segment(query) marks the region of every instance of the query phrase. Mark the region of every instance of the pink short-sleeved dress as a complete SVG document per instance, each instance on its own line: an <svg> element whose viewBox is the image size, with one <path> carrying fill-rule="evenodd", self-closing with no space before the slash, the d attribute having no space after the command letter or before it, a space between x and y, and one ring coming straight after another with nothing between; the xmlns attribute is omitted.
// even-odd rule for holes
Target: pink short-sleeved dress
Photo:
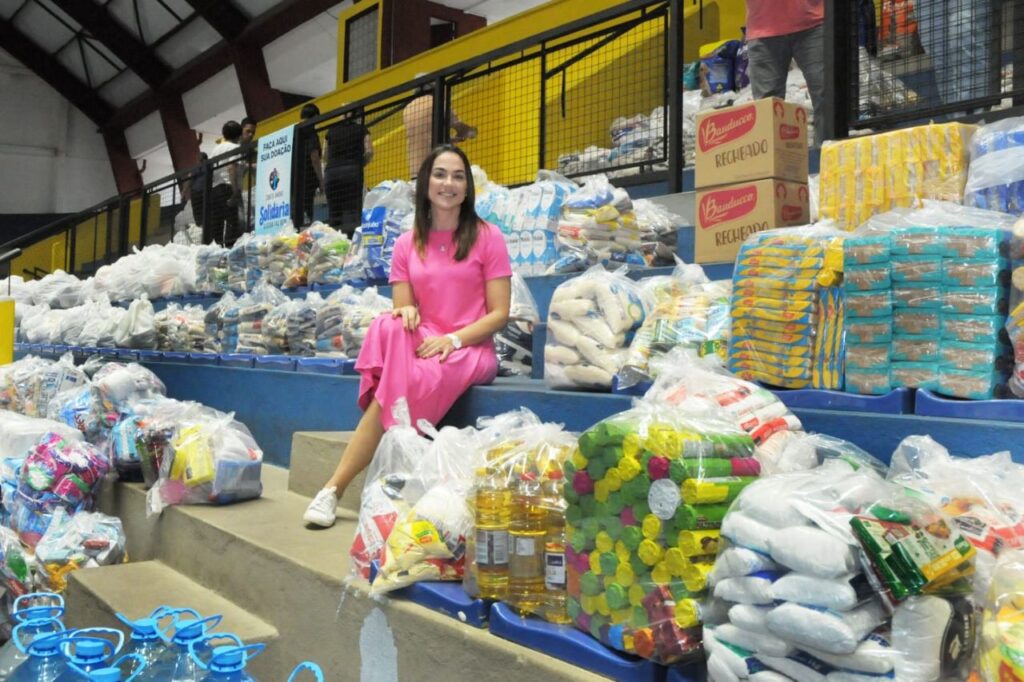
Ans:
<svg viewBox="0 0 1024 682"><path fill-rule="evenodd" d="M481 222L474 248L462 262L455 260L454 232L431 231L423 259L415 250L412 232L403 235L395 242L390 283L409 282L422 319L419 327L411 332L404 329L402 319L388 313L380 316L370 325L355 367L361 376L358 404L365 411L375 397L382 407L381 422L386 429L393 425L392 407L398 399L405 397L414 426L419 418L437 424L461 395L472 385L491 383L497 374L497 359L492 339L454 351L441 364L439 355L421 360L414 352L426 337L452 333L478 320L486 314L485 284L489 280L511 276L511 264L503 236L494 225Z"/></svg>

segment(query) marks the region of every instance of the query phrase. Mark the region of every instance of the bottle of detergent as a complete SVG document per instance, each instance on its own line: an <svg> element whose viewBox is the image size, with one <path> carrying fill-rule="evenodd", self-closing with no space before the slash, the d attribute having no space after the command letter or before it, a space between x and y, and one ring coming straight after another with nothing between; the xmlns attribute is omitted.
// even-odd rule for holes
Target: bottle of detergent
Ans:
<svg viewBox="0 0 1024 682"><path fill-rule="evenodd" d="M108 667L108 662L118 654L124 643L124 635L120 630L105 628L85 628L77 630L75 635L62 643L60 648L68 665L68 669L58 677L60 682L76 682L81 679L72 668L89 672L103 668Z"/></svg>
<svg viewBox="0 0 1024 682"><path fill-rule="evenodd" d="M28 646L23 645L24 634L17 631L22 628L30 624L24 623L15 627L15 634L11 638L16 640L18 647L27 655L27 659L15 669L8 681L13 682L55 682L67 669L67 663L61 652L61 645L76 634L75 630L62 630L57 632L36 634Z"/></svg>
<svg viewBox="0 0 1024 682"><path fill-rule="evenodd" d="M324 682L324 676L322 670L316 663L309 661L304 661L297 665L286 682L295 682L300 674L303 672L308 671L313 675L316 682Z"/></svg>
<svg viewBox="0 0 1024 682"><path fill-rule="evenodd" d="M190 642L191 657L196 666L207 674L200 678L201 682L256 682L255 678L245 671L249 660L262 652L265 648L264 644L245 645L235 634L226 633L206 635ZM220 645L213 646L216 642Z"/></svg>
<svg viewBox="0 0 1024 682"><path fill-rule="evenodd" d="M33 640L35 635L44 632L53 633L64 629L60 620L64 613L64 601L62 596L55 593L42 592L19 596L13 604L12 618L16 625L33 622L32 626L21 630L24 640L25 647ZM13 633L11 639L0 648L0 680L7 680L12 673L27 657L17 645Z"/></svg>
<svg viewBox="0 0 1024 682"><path fill-rule="evenodd" d="M118 619L130 628L131 632L129 640L124 650L125 654L137 654L145 660L147 667L152 666L167 648L166 644L160 635L160 624L164 619L171 618L180 613L189 613L196 618L200 617L198 613L190 609L178 609L167 606L159 606L148 616L134 621L119 613L115 614Z"/></svg>
<svg viewBox="0 0 1024 682"><path fill-rule="evenodd" d="M211 629L216 627L222 619L221 614L202 618L187 618L185 613L174 614L174 636L169 638L164 633L160 633L168 645L167 650L160 657L152 668L150 673L142 675L139 679L166 682L197 682L200 678L200 669L196 666L191 654L190 646L193 641L203 638Z"/></svg>
<svg viewBox="0 0 1024 682"><path fill-rule="evenodd" d="M91 671L87 671L77 668L73 663L69 663L67 668L75 674L74 680L82 682L136 682L141 674L145 671L147 664L143 657L137 654L125 654L112 662L108 667L98 668ZM135 664L132 672L126 674L122 669L127 661Z"/></svg>

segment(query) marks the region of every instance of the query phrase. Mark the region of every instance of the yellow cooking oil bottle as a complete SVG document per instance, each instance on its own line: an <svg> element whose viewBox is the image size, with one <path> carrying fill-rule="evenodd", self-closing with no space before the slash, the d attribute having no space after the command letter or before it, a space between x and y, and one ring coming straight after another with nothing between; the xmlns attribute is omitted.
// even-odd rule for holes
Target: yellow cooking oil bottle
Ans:
<svg viewBox="0 0 1024 682"><path fill-rule="evenodd" d="M543 503L546 513L545 547L544 552L545 574L545 601L541 615L550 622L564 624L572 622L568 614L566 590L567 573L565 549L566 540L565 521L565 512L567 504L563 496L563 472L557 469L548 473L543 485Z"/></svg>
<svg viewBox="0 0 1024 682"><path fill-rule="evenodd" d="M547 511L544 504L541 482L535 472L526 472L519 476L512 494L512 514L510 528L510 543L508 596L507 601L521 613L538 612L545 601L545 545L547 526Z"/></svg>
<svg viewBox="0 0 1024 682"><path fill-rule="evenodd" d="M486 599L503 600L508 596L510 559L509 555L512 494L501 475L483 467L477 471L477 489L475 499L475 556L477 568L477 581L480 597Z"/></svg>

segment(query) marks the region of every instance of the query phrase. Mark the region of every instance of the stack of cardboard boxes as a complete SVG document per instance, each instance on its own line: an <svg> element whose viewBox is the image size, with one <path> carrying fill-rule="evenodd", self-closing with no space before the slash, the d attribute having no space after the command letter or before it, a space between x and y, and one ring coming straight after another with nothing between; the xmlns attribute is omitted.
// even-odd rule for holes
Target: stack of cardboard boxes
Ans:
<svg viewBox="0 0 1024 682"><path fill-rule="evenodd" d="M742 243L752 234L769 229L809 223L807 114L803 107L772 98L700 114L696 120L696 221L695 254L697 263L733 262Z"/></svg>

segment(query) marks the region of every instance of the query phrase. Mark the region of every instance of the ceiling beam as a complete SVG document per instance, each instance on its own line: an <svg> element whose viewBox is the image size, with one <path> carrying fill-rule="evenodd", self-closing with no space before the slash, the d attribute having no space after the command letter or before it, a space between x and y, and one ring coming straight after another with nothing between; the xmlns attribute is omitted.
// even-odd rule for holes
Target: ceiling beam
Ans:
<svg viewBox="0 0 1024 682"><path fill-rule="evenodd" d="M188 4L208 23L212 26L223 39L229 42L235 41L249 23L249 18L229 0L187 0Z"/></svg>
<svg viewBox="0 0 1024 682"><path fill-rule="evenodd" d="M245 45L234 45L231 50L236 73L247 115L258 121L277 115L285 109L280 92L271 87L267 68L262 48Z"/></svg>
<svg viewBox="0 0 1024 682"><path fill-rule="evenodd" d="M37 75L100 127L105 126L113 113L110 105L48 53L23 34L7 20L0 18L0 46Z"/></svg>
<svg viewBox="0 0 1024 682"><path fill-rule="evenodd" d="M146 84L155 89L168 77L170 70L143 42L127 29L104 7L91 0L61 0L58 6L85 29L91 36L97 39L113 54L140 77Z"/></svg>
<svg viewBox="0 0 1024 682"><path fill-rule="evenodd" d="M231 45L226 41L221 41L199 56L172 72L160 88L142 94L127 103L115 112L110 125L125 128L137 122L159 108L161 102L168 97L177 97L233 64ZM338 4L338 0L285 0L252 20L237 38L235 43L260 48Z"/></svg>

